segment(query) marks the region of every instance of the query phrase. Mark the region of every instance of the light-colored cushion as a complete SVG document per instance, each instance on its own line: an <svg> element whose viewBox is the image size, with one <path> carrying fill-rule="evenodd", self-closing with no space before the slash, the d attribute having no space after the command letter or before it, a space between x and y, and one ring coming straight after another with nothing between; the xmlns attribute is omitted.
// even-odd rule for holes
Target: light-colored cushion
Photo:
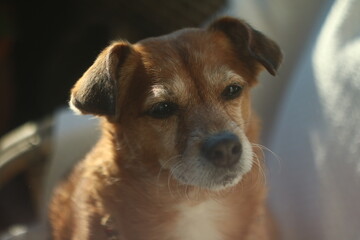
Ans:
<svg viewBox="0 0 360 240"><path fill-rule="evenodd" d="M333 240L344 239L351 240L360 239L360 1L354 0L337 0L332 4L314 35L314 41L310 42L291 80L290 85L282 102L282 106L271 137L268 143L269 148L280 157L280 161L268 154L268 161L270 168L271 203L280 222L285 239L316 239Z"/></svg>

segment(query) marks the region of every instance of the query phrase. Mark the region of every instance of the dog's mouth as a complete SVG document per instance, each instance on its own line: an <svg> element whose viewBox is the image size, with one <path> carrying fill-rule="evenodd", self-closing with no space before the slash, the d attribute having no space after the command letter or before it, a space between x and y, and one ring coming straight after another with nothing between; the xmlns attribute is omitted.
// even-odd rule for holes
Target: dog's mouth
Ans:
<svg viewBox="0 0 360 240"><path fill-rule="evenodd" d="M251 146L244 134L239 136L225 132L211 136L210 138L206 138L200 148L194 153L194 148L189 148L189 151L184 154L181 159L178 159L176 163L169 167L172 176L182 184L189 185L215 191L225 189L234 186L240 182L244 174L250 171L252 164L252 158L253 154Z"/></svg>
<svg viewBox="0 0 360 240"><path fill-rule="evenodd" d="M197 168L193 164L193 168L187 169L185 164L182 170L178 167L171 170L173 177L179 182L184 185L188 185L216 191L221 190L234 186L239 183L243 176L248 170L243 169L240 165L234 169L230 170L220 169L209 166L202 165L200 164Z"/></svg>
<svg viewBox="0 0 360 240"><path fill-rule="evenodd" d="M223 190L232 187L236 185L242 180L244 175L250 171L252 166L252 160L246 160L245 163L239 162L235 168L231 169L222 169L214 167L209 164L204 164L203 160L197 159L193 163L189 164L185 163L181 164L177 164L176 166L169 168L171 177L182 185L187 186L191 186L214 191Z"/></svg>
<svg viewBox="0 0 360 240"><path fill-rule="evenodd" d="M224 176L217 185L213 187L213 189L218 190L225 189L229 187L231 187L235 185L240 182L241 178L242 180L242 175L240 174L228 174Z"/></svg>

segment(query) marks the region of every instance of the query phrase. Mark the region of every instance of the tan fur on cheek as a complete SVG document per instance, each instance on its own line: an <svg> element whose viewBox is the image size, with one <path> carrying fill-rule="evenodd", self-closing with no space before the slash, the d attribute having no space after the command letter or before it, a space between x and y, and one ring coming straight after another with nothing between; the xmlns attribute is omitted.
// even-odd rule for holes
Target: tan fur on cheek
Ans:
<svg viewBox="0 0 360 240"><path fill-rule="evenodd" d="M175 115L169 118L171 119L164 120L160 120L152 125L153 129L156 133L157 139L153 138L153 143L155 142L160 148L160 154L158 160L163 168L168 169L178 161L181 157L178 152L176 144L177 143L176 136L176 132L177 120Z"/></svg>
<svg viewBox="0 0 360 240"><path fill-rule="evenodd" d="M146 133L146 135L141 137L142 141L141 143L143 146L146 158L146 152L150 151L151 152L156 153L156 157L153 159L148 159L145 161L157 161L162 167L167 168L168 164L171 163L171 159L178 155L176 147L176 135L175 131L172 126L176 125L176 119L169 119L165 120L159 119L151 119L147 125L142 129L142 133Z"/></svg>
<svg viewBox="0 0 360 240"><path fill-rule="evenodd" d="M251 121L251 114L252 116L251 107L251 103L250 90L247 86L243 91L242 95L241 110L242 117L244 124L244 129L246 130L248 126Z"/></svg>

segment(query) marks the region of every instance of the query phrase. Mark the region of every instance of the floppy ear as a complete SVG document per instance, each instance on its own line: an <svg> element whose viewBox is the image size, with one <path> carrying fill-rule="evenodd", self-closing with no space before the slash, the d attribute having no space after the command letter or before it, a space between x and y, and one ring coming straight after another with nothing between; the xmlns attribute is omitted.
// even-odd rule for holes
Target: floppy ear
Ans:
<svg viewBox="0 0 360 240"><path fill-rule="evenodd" d="M240 20L230 17L224 17L215 21L209 26L209 30L221 31L228 37L234 46L238 54L245 56L250 56L265 67L270 74L275 75L278 68L282 60L282 54L280 49L276 43L264 35L260 32L254 29L248 24L244 21Z"/></svg>
<svg viewBox="0 0 360 240"><path fill-rule="evenodd" d="M76 112L80 112L82 114L89 114L111 116L116 116L116 102L118 90L118 83L121 73L121 69L132 50L132 48L130 44L126 42L118 42L111 45L101 52L93 64L75 84L71 91L70 107Z"/></svg>

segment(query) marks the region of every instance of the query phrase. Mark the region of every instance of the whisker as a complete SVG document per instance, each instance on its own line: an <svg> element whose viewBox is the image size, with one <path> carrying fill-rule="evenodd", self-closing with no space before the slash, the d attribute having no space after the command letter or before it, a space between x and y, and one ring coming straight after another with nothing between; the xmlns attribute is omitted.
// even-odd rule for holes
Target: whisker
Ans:
<svg viewBox="0 0 360 240"><path fill-rule="evenodd" d="M279 172L281 172L282 167L281 163L281 159L279 155L278 155L270 149L260 144L252 143L252 146L258 148L262 153L262 154L264 161L266 160L264 150L270 153L276 160Z"/></svg>
<svg viewBox="0 0 360 240"><path fill-rule="evenodd" d="M171 167L169 176L168 177L168 189L172 197L174 197L173 192L172 188L171 190L171 186L170 184L171 178L175 178L176 179L174 172L181 171L183 168L184 170L183 163L180 161L179 161L172 167ZM180 182L176 181L177 185L176 183L176 189L175 193L180 194L180 198L181 196L180 192L178 191L179 187L179 183Z"/></svg>
<svg viewBox="0 0 360 240"><path fill-rule="evenodd" d="M265 184L266 186L267 182L266 173L265 174L264 166L261 162L259 158L255 152L253 155L254 163L258 168L259 170L257 176L257 180L258 184L260 181L261 185Z"/></svg>
<svg viewBox="0 0 360 240"><path fill-rule="evenodd" d="M164 166L167 166L169 162L174 162L172 161L181 159L181 155L176 155L168 159L162 164L161 164L159 172L157 176L157 182L158 184L161 174L161 172L164 170L169 170ZM181 161L176 161L179 162Z"/></svg>
<svg viewBox="0 0 360 240"><path fill-rule="evenodd" d="M133 147L129 147L131 158L136 158L136 154L137 156L136 152L138 151L135 151L140 149L141 148L137 145L131 145L129 140L126 134L124 132L122 135L125 142L127 146L131 146Z"/></svg>

